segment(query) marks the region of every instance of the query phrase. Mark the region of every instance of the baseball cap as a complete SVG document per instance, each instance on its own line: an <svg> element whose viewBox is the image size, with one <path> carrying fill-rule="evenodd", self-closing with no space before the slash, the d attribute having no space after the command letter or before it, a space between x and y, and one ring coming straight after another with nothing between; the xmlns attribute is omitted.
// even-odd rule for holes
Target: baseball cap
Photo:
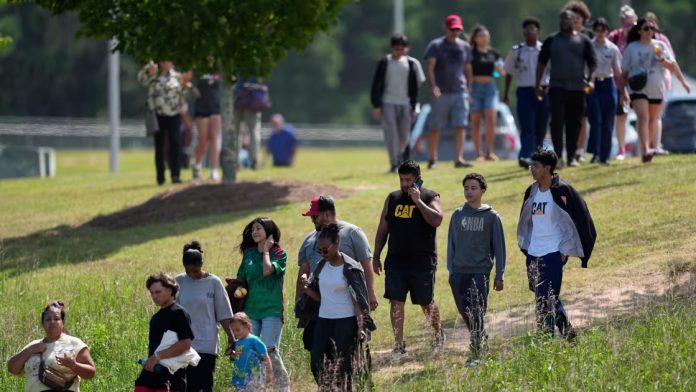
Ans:
<svg viewBox="0 0 696 392"><path fill-rule="evenodd" d="M456 29L463 30L463 25L461 19L458 15L454 14L450 15L445 18L445 25L450 29Z"/></svg>
<svg viewBox="0 0 696 392"><path fill-rule="evenodd" d="M322 196L324 195L315 197L311 200L309 210L302 214L304 216L313 216L317 215L322 212L327 211L335 211L334 199L330 196Z"/></svg>

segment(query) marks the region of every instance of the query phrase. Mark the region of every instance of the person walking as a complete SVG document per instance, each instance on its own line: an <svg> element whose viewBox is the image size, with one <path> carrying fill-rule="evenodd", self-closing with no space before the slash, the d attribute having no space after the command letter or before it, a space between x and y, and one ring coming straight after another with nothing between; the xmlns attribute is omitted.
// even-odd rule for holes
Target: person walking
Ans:
<svg viewBox="0 0 696 392"><path fill-rule="evenodd" d="M493 150L497 117L497 104L499 96L496 84L496 79L505 73L501 60L500 54L494 49L490 47L490 33L484 25L477 25L471 33L470 43L472 50L472 59L471 63L472 73L472 85L471 90L472 104L471 108L472 136L477 161L498 161L497 157ZM486 154L485 158L481 148L481 123L482 119L485 125Z"/></svg>
<svg viewBox="0 0 696 392"><path fill-rule="evenodd" d="M355 356L359 338L366 339L376 327L371 317L367 294L367 285L362 267L359 263L340 251L340 228L334 222L322 228L318 236L316 252L323 257L309 279L305 275L301 282L303 292L320 303L311 350L311 370L320 389L352 391Z"/></svg>
<svg viewBox="0 0 696 392"><path fill-rule="evenodd" d="M296 300L300 298L303 291L302 286L302 276L308 276L315 271L317 265L322 259L322 255L317 252L317 243L319 234L323 228L331 224L336 224L339 229L339 251L357 261L362 267L368 291L368 298L371 310L375 310L379 304L374 287L374 279L372 259L372 254L368 240L364 232L361 228L343 220L339 220L336 213L335 200L329 195L320 195L311 200L309 209L301 215L309 217L315 229L305 237L298 252L298 260L299 266L296 287ZM315 323L311 322L304 328L303 339L306 349L310 350L313 338Z"/></svg>
<svg viewBox="0 0 696 392"><path fill-rule="evenodd" d="M200 361L196 367L190 366L186 368L187 392L212 392L214 384L214 373L220 345L218 335L221 326L228 338L228 354L233 349L235 340L230 324L233 315L229 298L220 278L203 270L203 251L201 245L198 241L192 241L184 245L182 259L185 272L174 277L180 288L177 303L187 310L191 318L192 323L191 328L196 338L192 341L192 346L201 357Z"/></svg>
<svg viewBox="0 0 696 392"><path fill-rule="evenodd" d="M449 282L457 308L470 334L470 356L465 366L473 366L479 361L486 348L487 335L484 325L484 319L487 307L490 284L490 274L495 260L496 271L494 281L494 289L501 292L504 287L504 274L506 262L506 250L502 223L499 215L491 206L482 203L482 198L487 189L487 183L484 177L477 173L470 173L465 176L462 182L466 203L454 211L451 217L448 233L447 267L449 272Z"/></svg>
<svg viewBox="0 0 696 392"><path fill-rule="evenodd" d="M409 160L400 165L398 170L400 189L390 193L386 198L376 231L373 262L375 274L379 275L382 270L380 258L384 246L388 244L388 251L384 266L385 274L385 298L390 301L390 317L395 340L395 346L392 352L392 359L398 359L407 353L404 338L405 302L409 291L412 303L420 306L434 331L433 347L437 349L444 346L445 336L441 325L439 309L434 299L435 276L437 264L436 239L436 230L442 222L443 217L439 194L423 187L420 168L417 162Z"/></svg>
<svg viewBox="0 0 696 392"><path fill-rule="evenodd" d="M463 159L465 135L465 128L468 124L469 108L468 96L469 86L472 79L472 70L471 63L472 57L470 44L458 37L463 29L462 19L457 15L448 15L444 21L444 36L432 40L427 47L425 52L426 66L426 75L430 88L432 110L429 119L429 126L428 145L430 158L428 164L429 169L435 168L437 163L440 132L443 127L450 124L454 127L454 140L455 148L454 167L468 167L472 165Z"/></svg>
<svg viewBox="0 0 696 392"><path fill-rule="evenodd" d="M266 217L257 217L244 228L239 248L242 258L236 277L248 284L248 294L244 309L252 322L252 333L260 338L267 347L274 375L275 387L281 391L289 391L289 377L280 354L280 344L284 320L283 287L283 280L285 273L287 257L287 252L280 247L281 234L280 230L274 221Z"/></svg>
<svg viewBox="0 0 696 392"><path fill-rule="evenodd" d="M597 58L597 66L594 78L594 90L587 95L588 115L590 124L587 152L594 154L590 162L607 165L611 151L615 116L618 99L616 86L614 82L614 76L621 74L621 63L622 57L618 47L606 39L608 31L608 24L605 19L600 17L593 24L594 37L592 41L592 46Z"/></svg>
<svg viewBox="0 0 696 392"><path fill-rule="evenodd" d="M624 53L621 66L622 70L621 87L628 85L631 103L637 117L637 129L641 146L642 162L647 163L652 160L654 153L650 146L653 134L657 128L662 109L666 86L664 82L663 68L675 72L678 78L682 72L677 72L678 66L669 49L663 42L654 38L656 27L654 23L641 18L629 33L628 44ZM687 91L691 89L684 79L682 74L681 82Z"/></svg>
<svg viewBox="0 0 696 392"><path fill-rule="evenodd" d="M406 35L396 33L390 39L391 53L381 58L377 65L373 78L371 90L372 114L375 121L381 121L390 162L390 172L395 172L408 145L411 125L415 119L418 100L419 86L426 80L419 61L407 55L409 50L409 41Z"/></svg>
<svg viewBox="0 0 696 392"><path fill-rule="evenodd" d="M520 138L521 146L518 158L519 166L528 169L531 155L535 149L541 147L548 129L549 111L548 99L544 93L538 100L535 91L535 78L538 59L542 44L538 39L541 26L540 22L537 18L531 17L524 20L522 25L524 41L512 47L505 60L504 68L506 72L503 102L510 105L509 93L512 76L516 78L517 117L520 127ZM548 88L549 79L548 72L544 72L541 82L541 89L545 92Z"/></svg>
<svg viewBox="0 0 696 392"><path fill-rule="evenodd" d="M540 331L553 335L556 325L562 337L572 341L576 336L560 298L563 273L563 269L569 257L580 257L583 269L587 267L597 236L594 224L587 206L581 195L570 185L560 179L554 171L558 158L554 151L546 150L538 150L532 155L530 169L534 182L525 192L517 229L518 246L526 257L526 261L529 289L535 293L536 304L535 309L537 325Z"/></svg>
<svg viewBox="0 0 696 392"><path fill-rule="evenodd" d="M621 74L615 74L614 77L617 88L620 88L617 95L619 97L618 101L615 121L616 137L618 145L618 152L616 158L617 162L625 159L626 153L625 139L628 114L630 111L630 102L628 98L628 91L626 87L620 87L624 84L620 83ZM616 45L622 55L628 43L628 35L632 27L635 25L638 18L633 8L628 5L623 5L620 9L619 17L621 26L608 34L607 39Z"/></svg>
<svg viewBox="0 0 696 392"><path fill-rule="evenodd" d="M546 65L550 63L549 93L551 116L551 134L555 152L561 158L563 150L564 129L567 161L569 166L580 166L575 155L585 102L585 90L591 90L593 86L591 81L596 65L596 60L590 39L586 35L576 32L573 26L575 15L572 11L564 10L560 15L560 32L554 34L545 39L538 59L535 84L538 98L542 99L546 92L540 87ZM559 168L563 161L559 159Z"/></svg>
<svg viewBox="0 0 696 392"><path fill-rule="evenodd" d="M220 149L220 136L222 125L222 121L220 99L220 89L221 79L219 75L215 74L205 74L198 78L195 90L197 97L195 101L195 116L196 128L198 133L197 142L192 170L194 179L201 179L202 160L204 155L209 151L209 161L211 169L210 178L215 181L220 179L219 167Z"/></svg>

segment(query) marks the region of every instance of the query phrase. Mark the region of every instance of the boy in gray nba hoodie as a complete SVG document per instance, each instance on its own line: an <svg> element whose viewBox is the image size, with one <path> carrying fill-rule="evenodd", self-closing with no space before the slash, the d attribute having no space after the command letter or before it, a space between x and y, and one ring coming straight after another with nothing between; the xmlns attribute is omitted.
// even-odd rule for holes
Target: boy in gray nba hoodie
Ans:
<svg viewBox="0 0 696 392"><path fill-rule="evenodd" d="M496 268L494 288L497 292L503 290L504 273L506 261L506 251L502 223L498 214L491 206L481 203L482 196L488 187L484 177L477 173L471 173L466 175L462 181L466 202L462 207L455 209L450 220L448 235L447 265L449 273L449 281L457 308L470 332L471 337L470 356L466 363L467 366L475 365L478 361L487 337L484 327L484 317L486 312L490 277L494 257Z"/></svg>

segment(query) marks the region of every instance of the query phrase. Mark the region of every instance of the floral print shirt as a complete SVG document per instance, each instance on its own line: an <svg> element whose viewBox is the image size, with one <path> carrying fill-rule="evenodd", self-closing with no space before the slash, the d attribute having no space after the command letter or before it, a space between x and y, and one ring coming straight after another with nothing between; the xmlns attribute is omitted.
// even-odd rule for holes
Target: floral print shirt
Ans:
<svg viewBox="0 0 696 392"><path fill-rule="evenodd" d="M167 73L160 73L155 76L150 76L147 71L148 64L138 72L138 80L144 85L148 87L148 94L147 103L149 108L155 111L157 115L168 116L174 116L180 113L181 108L184 102L183 92L184 88L181 77L181 74L173 69Z"/></svg>

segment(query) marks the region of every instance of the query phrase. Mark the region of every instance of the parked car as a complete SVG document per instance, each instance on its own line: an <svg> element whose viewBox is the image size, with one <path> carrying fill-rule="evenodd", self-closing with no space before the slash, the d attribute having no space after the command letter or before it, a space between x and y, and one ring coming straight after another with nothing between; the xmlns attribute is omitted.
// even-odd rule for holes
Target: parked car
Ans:
<svg viewBox="0 0 696 392"><path fill-rule="evenodd" d="M501 159L517 159L520 146L519 133L513 116L508 106L500 101L498 105L494 145L494 153ZM411 158L417 160L425 160L429 159L427 148L428 119L431 109L430 104L424 104L412 129L410 142L411 152ZM441 132L440 144L438 155L440 160L454 160L454 135L452 126L446 126ZM464 158L468 160L476 159L470 129L467 128L464 152ZM485 130L483 120L481 127L482 146L485 150Z"/></svg>
<svg viewBox="0 0 696 392"><path fill-rule="evenodd" d="M666 105L662 115L662 144L664 149L673 152L691 153L696 151L696 96L692 95L690 96L674 96L666 98Z"/></svg>

